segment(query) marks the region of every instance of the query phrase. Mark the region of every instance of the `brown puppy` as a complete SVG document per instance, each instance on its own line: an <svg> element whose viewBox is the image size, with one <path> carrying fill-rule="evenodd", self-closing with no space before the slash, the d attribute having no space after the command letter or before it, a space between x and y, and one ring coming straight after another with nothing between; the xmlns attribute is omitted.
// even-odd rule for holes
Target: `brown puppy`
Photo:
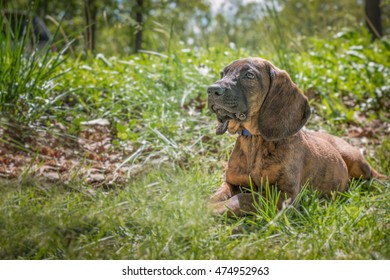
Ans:
<svg viewBox="0 0 390 280"><path fill-rule="evenodd" d="M254 195L241 191L252 187L258 189L267 179L270 185L275 185L280 192L280 197L277 208L282 209L284 204L294 200L304 184L309 181L311 187L315 188L323 193L328 194L333 191L347 191L349 178L362 178L366 179L380 176L367 162L362 156L359 151L340 138L327 134L302 130L310 115L310 107L307 99L293 82L285 71L279 69L266 60L259 58L250 58L234 61L221 72L221 79L208 88L208 99L209 109L216 114L219 122L216 132L221 135L227 131L239 134L234 148L225 171L225 181L220 188L211 198L215 211L221 214L225 212L239 216L255 211Z"/></svg>

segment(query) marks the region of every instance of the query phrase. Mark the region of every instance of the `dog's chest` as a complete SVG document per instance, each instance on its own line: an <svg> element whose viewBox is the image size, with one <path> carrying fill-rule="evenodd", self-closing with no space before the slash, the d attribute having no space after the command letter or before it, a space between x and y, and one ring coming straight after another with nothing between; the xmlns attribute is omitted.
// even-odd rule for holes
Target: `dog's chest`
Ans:
<svg viewBox="0 0 390 280"><path fill-rule="evenodd" d="M226 181L232 185L248 187L259 187L262 183L266 183L266 179L271 184L276 182L281 166L279 157L276 156L276 143L272 142L267 142L259 136L239 136L237 140L226 169Z"/></svg>

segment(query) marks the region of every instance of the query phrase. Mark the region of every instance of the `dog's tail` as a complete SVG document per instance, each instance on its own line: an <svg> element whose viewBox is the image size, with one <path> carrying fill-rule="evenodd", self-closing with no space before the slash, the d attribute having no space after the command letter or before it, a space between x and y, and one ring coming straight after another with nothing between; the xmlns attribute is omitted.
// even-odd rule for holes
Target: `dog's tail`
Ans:
<svg viewBox="0 0 390 280"><path fill-rule="evenodd" d="M359 161L355 161L351 163L348 167L347 165L350 178L354 178L359 179L359 178L367 180L372 179L374 179L383 182L390 179L389 177L380 173L376 170L362 157Z"/></svg>
<svg viewBox="0 0 390 280"><path fill-rule="evenodd" d="M389 177L380 173L374 169L370 166L371 178L376 179L380 181L384 181L389 180Z"/></svg>

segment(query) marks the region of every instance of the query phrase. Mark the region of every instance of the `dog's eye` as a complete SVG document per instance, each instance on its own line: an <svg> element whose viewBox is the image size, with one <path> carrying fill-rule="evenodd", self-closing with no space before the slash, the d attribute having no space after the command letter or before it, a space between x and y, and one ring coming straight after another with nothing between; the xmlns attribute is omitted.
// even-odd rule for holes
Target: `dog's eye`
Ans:
<svg viewBox="0 0 390 280"><path fill-rule="evenodd" d="M245 75L246 78L250 79L254 79L255 77L255 75L251 72L247 72Z"/></svg>

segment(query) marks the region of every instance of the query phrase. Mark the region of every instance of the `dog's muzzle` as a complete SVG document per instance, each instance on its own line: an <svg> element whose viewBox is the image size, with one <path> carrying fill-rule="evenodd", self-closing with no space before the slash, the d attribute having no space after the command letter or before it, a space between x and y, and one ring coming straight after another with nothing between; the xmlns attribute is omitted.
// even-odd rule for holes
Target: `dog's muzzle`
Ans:
<svg viewBox="0 0 390 280"><path fill-rule="evenodd" d="M209 86L207 90L208 96L208 103L210 111L216 114L219 123L215 133L218 135L223 134L227 131L228 127L229 121L233 119L240 121L244 121L247 117L246 113L242 112L237 112L237 105L233 108L227 107L229 106L224 105L224 95L228 93L225 88L217 84L212 84L214 85Z"/></svg>

